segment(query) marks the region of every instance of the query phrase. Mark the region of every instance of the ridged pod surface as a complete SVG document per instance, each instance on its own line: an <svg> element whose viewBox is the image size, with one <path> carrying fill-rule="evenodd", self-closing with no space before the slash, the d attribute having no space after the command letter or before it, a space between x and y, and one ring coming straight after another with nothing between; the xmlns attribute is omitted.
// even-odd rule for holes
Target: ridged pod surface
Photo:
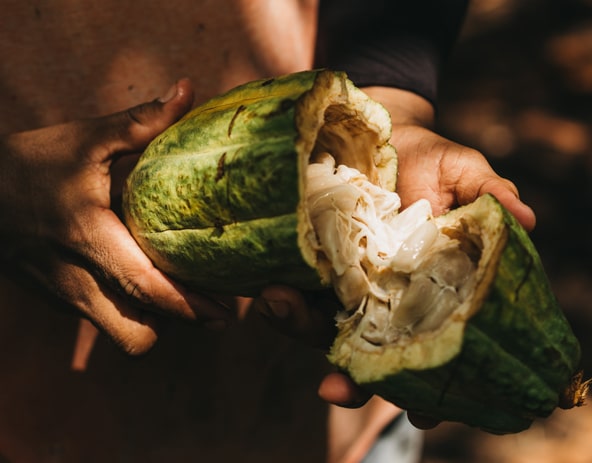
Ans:
<svg viewBox="0 0 592 463"><path fill-rule="evenodd" d="M475 246L481 250L473 295L436 330L418 335L395 345L375 346L363 341L357 331L359 324L343 324L331 350L330 360L349 373L357 383L404 408L419 414L442 420L457 421L495 433L517 432L528 428L535 418L548 416L558 406L565 408L581 405L587 389L577 372L580 359L580 347L551 290L538 254L526 232L493 196L486 195L468 205L455 210L438 219L441 230L452 235L463 235L467 246Z"/></svg>
<svg viewBox="0 0 592 463"><path fill-rule="evenodd" d="M173 277L199 289L237 295L256 295L266 284L283 283L310 291L331 285L331 267L313 244L315 233L305 199L307 164L329 151L338 163L358 169L373 183L391 191L396 187L396 152L389 142L392 127L387 111L354 86L343 73L318 70L247 83L200 105L152 142L127 180L123 201L125 220L135 238L156 266ZM469 295L437 328L411 333L395 342L367 342L363 332L363 312L338 323L338 332L328 359L366 388L407 409L437 419L458 421L496 433L516 432L527 428L535 418L548 416L558 405L566 408L582 404L586 389L577 373L580 357L580 346L555 299L537 253L527 234L494 197L488 195L434 220L441 233L459 242L462 250L474 260L476 268Z"/></svg>
<svg viewBox="0 0 592 463"><path fill-rule="evenodd" d="M236 294L253 295L268 283L291 283L307 289L317 289L328 284L327 277L315 270L316 256L305 241L311 227L303 201L304 173L310 157L325 145L340 146L341 158L371 175L375 182L392 189L396 178L396 157L394 149L388 142L390 137L390 118L385 109L354 86L342 72L310 71L245 84L199 106L152 142L127 180L124 203L126 221L134 236L156 265L171 275L194 286Z"/></svg>

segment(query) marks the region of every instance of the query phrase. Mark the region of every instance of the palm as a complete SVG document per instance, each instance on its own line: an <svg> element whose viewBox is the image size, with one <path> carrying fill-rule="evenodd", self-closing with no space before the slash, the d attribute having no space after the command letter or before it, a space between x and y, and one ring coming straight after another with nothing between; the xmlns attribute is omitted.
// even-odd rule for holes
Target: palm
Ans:
<svg viewBox="0 0 592 463"><path fill-rule="evenodd" d="M439 215L457 206L472 202L481 195L489 193L497 197L504 206L510 210L527 230L533 230L535 223L535 217L533 211L519 200L517 188L512 182L497 175L480 152L450 141L424 128L417 126L406 128L404 133L399 133L394 141L399 153L399 174L397 190L401 197L403 208L422 198L428 199L432 205L434 214Z"/></svg>

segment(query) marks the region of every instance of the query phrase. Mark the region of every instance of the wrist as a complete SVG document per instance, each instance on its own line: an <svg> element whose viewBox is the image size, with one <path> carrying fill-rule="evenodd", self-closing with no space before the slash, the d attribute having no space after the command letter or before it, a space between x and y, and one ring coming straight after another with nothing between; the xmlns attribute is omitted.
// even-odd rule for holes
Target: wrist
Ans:
<svg viewBox="0 0 592 463"><path fill-rule="evenodd" d="M410 91L397 88L385 87L367 87L363 89L365 93L375 100L383 104L390 113L394 131L399 126L420 126L426 128L433 128L435 120L435 111L433 105L426 99L416 93Z"/></svg>

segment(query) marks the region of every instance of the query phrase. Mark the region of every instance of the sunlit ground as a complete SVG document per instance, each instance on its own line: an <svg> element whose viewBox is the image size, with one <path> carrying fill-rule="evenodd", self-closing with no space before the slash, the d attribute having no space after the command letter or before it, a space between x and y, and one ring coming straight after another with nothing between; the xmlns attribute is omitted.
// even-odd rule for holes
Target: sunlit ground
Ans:
<svg viewBox="0 0 592 463"><path fill-rule="evenodd" d="M439 111L441 131L455 140L474 147L486 154L498 172L516 182L524 200L532 206L537 214L537 228L531 235L540 253L558 298L583 346L583 366L587 377L592 377L592 130L592 0L474 0L465 29L445 74ZM462 462L479 463L592 463L592 397L589 405L577 410L559 411L522 434L501 437L493 436L458 425L444 424L427 433L424 463Z"/></svg>

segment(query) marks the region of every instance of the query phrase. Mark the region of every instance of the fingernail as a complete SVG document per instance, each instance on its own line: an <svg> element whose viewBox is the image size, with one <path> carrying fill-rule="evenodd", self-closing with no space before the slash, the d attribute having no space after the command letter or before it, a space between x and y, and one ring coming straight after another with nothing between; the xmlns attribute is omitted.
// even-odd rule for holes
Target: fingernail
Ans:
<svg viewBox="0 0 592 463"><path fill-rule="evenodd" d="M287 318L290 314L290 308L289 304L284 301L270 300L266 300L267 303L274 315L278 318L283 319Z"/></svg>
<svg viewBox="0 0 592 463"><path fill-rule="evenodd" d="M159 98L158 101L162 103L165 103L171 100L177 93L177 83L174 83L168 90L164 96Z"/></svg>

